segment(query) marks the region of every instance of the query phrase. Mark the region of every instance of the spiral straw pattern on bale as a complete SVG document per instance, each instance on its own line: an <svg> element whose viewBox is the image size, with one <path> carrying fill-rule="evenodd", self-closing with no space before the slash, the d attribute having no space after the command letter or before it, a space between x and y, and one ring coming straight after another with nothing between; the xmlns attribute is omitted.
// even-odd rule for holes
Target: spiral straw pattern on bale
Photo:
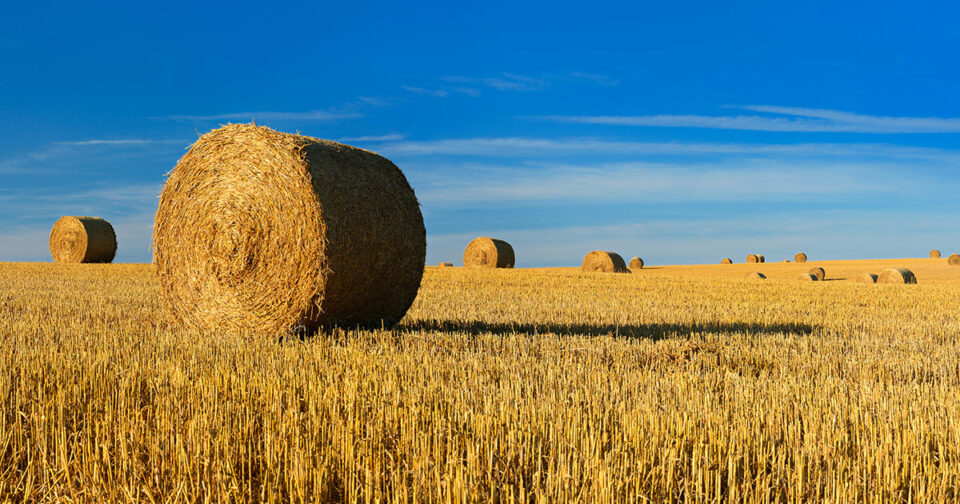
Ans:
<svg viewBox="0 0 960 504"><path fill-rule="evenodd" d="M929 258L937 259L941 258L941 251L937 249L932 249L929 254Z"/></svg>
<svg viewBox="0 0 960 504"><path fill-rule="evenodd" d="M630 272L621 256L615 252L600 251L596 250L588 253L584 258L582 264L582 271L587 272L627 273Z"/></svg>
<svg viewBox="0 0 960 504"><path fill-rule="evenodd" d="M52 229L49 240L49 246L52 258L59 263L110 263L114 259L117 248L116 234L111 224L107 221L98 217L76 216L64 216L57 220Z"/></svg>
<svg viewBox="0 0 960 504"><path fill-rule="evenodd" d="M371 152L330 141L279 132L254 125L234 124L209 132L198 139L170 174L160 198L153 237L157 272L164 304L180 322L201 329L225 329L253 333L284 333L295 328L308 330L335 325L388 327L400 320L414 301L423 275L426 249L424 225L418 202L403 173L390 161Z"/></svg>
<svg viewBox="0 0 960 504"><path fill-rule="evenodd" d="M956 266L960 265L960 255L956 254L951 254L948 258L948 264L952 266Z"/></svg>
<svg viewBox="0 0 960 504"><path fill-rule="evenodd" d="M513 268L515 264L515 256L514 251L511 245L505 241L498 239L486 237L478 237L471 241L467 246L463 255L463 264L467 267L506 268Z"/></svg>
<svg viewBox="0 0 960 504"><path fill-rule="evenodd" d="M755 254L748 254L746 257L746 263L751 263L751 264L760 262L759 261L759 257Z"/></svg>
<svg viewBox="0 0 960 504"><path fill-rule="evenodd" d="M916 284L917 282L916 278L913 272L906 268L890 268L882 271L877 278L877 283L909 284Z"/></svg>
<svg viewBox="0 0 960 504"><path fill-rule="evenodd" d="M813 275L816 276L819 281L820 281L824 280L825 276L825 270L821 267L815 267L810 270L809 271L808 273Z"/></svg>
<svg viewBox="0 0 960 504"><path fill-rule="evenodd" d="M804 252L800 252L794 255L794 262L799 263L803 263L807 262L807 256Z"/></svg>
<svg viewBox="0 0 960 504"><path fill-rule="evenodd" d="M644 260L643 262L642 258L636 257L634 257L630 260L629 265L629 269L633 270L634 269L642 269L644 265Z"/></svg>

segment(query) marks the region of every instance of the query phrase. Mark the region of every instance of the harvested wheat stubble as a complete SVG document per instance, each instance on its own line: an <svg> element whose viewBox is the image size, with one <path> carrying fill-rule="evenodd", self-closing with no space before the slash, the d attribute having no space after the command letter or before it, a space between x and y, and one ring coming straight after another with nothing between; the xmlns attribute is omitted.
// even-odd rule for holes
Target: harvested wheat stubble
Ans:
<svg viewBox="0 0 960 504"><path fill-rule="evenodd" d="M721 260L721 264L733 264L733 261L729 258L724 258Z"/></svg>
<svg viewBox="0 0 960 504"><path fill-rule="evenodd" d="M401 319L415 299L424 270L426 245L424 223L417 198L402 172L390 161L374 153L335 142L279 132L252 124L231 124L212 131L199 138L171 172L160 197L153 236L157 274L164 304L177 320L202 330L223 329L276 335L296 328L308 330L335 325L389 327Z"/></svg>
<svg viewBox="0 0 960 504"><path fill-rule="evenodd" d="M114 259L117 248L116 234L111 224L107 221L98 217L76 216L64 216L57 220L52 229L49 239L49 246L52 258L59 263L110 263Z"/></svg>
<svg viewBox="0 0 960 504"><path fill-rule="evenodd" d="M513 268L515 263L515 256L514 251L511 245L505 241L493 238L485 237L478 237L470 242L465 249L463 256L463 264L467 267L508 268Z"/></svg>
<svg viewBox="0 0 960 504"><path fill-rule="evenodd" d="M759 261L759 257L755 254L748 254L746 257L746 263L758 263Z"/></svg>
<svg viewBox="0 0 960 504"><path fill-rule="evenodd" d="M957 266L960 265L960 255L956 254L951 254L948 258L948 264L953 266Z"/></svg>
<svg viewBox="0 0 960 504"><path fill-rule="evenodd" d="M877 283L911 284L916 284L917 282L916 278L913 272L906 268L890 268L882 271L878 276Z"/></svg>
<svg viewBox="0 0 960 504"><path fill-rule="evenodd" d="M803 263L807 262L807 256L806 254L802 252L798 252L794 257L794 262L799 263Z"/></svg>
<svg viewBox="0 0 960 504"><path fill-rule="evenodd" d="M584 258L582 264L582 271L587 272L627 273L630 272L621 256L616 253L596 250L588 253Z"/></svg>
<svg viewBox="0 0 960 504"><path fill-rule="evenodd" d="M877 282L878 276L877 274L868 273L864 273L857 277L856 281L862 283L868 283L873 284Z"/></svg>
<svg viewBox="0 0 960 504"><path fill-rule="evenodd" d="M824 280L825 276L825 270L821 267L815 267L810 270L809 271L808 273L813 275L816 276L819 281L820 281Z"/></svg>
<svg viewBox="0 0 960 504"><path fill-rule="evenodd" d="M938 259L941 258L941 251L937 249L932 249L929 253L929 257L934 259Z"/></svg>
<svg viewBox="0 0 960 504"><path fill-rule="evenodd" d="M762 273L758 272L751 272L751 273L746 274L745 279L750 280L765 280L766 276Z"/></svg>
<svg viewBox="0 0 960 504"><path fill-rule="evenodd" d="M633 270L634 269L642 269L644 265L644 261L640 258L638 257L634 257L630 260L629 265L629 269Z"/></svg>
<svg viewBox="0 0 960 504"><path fill-rule="evenodd" d="M440 267L452 267L455 265L451 262L442 262L437 265Z"/></svg>
<svg viewBox="0 0 960 504"><path fill-rule="evenodd" d="M815 275L811 273L803 273L799 275L798 279L804 281L820 281L820 278L819 278Z"/></svg>

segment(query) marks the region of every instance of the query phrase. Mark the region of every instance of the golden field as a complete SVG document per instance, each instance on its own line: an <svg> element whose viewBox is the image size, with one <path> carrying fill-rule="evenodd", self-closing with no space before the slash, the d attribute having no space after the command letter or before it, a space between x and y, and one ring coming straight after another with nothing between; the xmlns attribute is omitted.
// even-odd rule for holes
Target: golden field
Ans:
<svg viewBox="0 0 960 504"><path fill-rule="evenodd" d="M0 499L10 501L117 502L666 502L950 502L960 499L960 268L947 266L946 259L889 260L653 267L630 274L583 274L575 269L472 270L428 267L416 302L400 326L388 331L337 331L301 341L265 341L234 334L199 334L175 328L160 307L152 265L73 265L0 263ZM891 266L910 267L920 285L865 285L846 280ZM816 265L835 281L802 283L794 278ZM763 271L770 279L752 283L741 278L749 271Z"/></svg>

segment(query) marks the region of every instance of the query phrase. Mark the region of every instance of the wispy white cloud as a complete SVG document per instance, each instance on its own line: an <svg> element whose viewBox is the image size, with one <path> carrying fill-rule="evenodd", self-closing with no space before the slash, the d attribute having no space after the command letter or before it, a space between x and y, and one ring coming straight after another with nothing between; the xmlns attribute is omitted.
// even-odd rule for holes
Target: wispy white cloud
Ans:
<svg viewBox="0 0 960 504"><path fill-rule="evenodd" d="M449 91L441 89L430 89L421 87L411 86L406 86L401 86L401 88L409 92L422 95L445 98L449 95Z"/></svg>
<svg viewBox="0 0 960 504"><path fill-rule="evenodd" d="M227 120L238 120L242 121L257 120L265 122L274 121L329 121L363 117L361 113L355 111L313 110L302 112L246 112L205 115L170 115L165 118L177 121L204 121Z"/></svg>
<svg viewBox="0 0 960 504"><path fill-rule="evenodd" d="M613 115L569 116L565 115L535 116L530 119L568 123L631 126L697 128L789 132L903 133L960 133L960 118L878 116L859 114L843 111L762 105L749 105L734 107L783 117L776 117L756 115L683 115L667 114L623 116Z"/></svg>
<svg viewBox="0 0 960 504"><path fill-rule="evenodd" d="M446 97L452 94L461 94L475 97L480 95L483 88L499 91L515 91L524 92L542 89L559 82L576 82L606 86L614 86L620 82L605 75L592 73L572 72L565 74L545 74L534 76L505 72L499 75L475 77L459 75L446 75L438 78L444 84L430 88L407 86L401 86L404 90L418 94L439 97Z"/></svg>
<svg viewBox="0 0 960 504"><path fill-rule="evenodd" d="M69 141L55 141L42 145L31 151L0 160L0 174L12 175L57 173L66 167L84 163L94 163L105 160L141 157L175 152L189 144L191 140L179 139L86 139Z"/></svg>

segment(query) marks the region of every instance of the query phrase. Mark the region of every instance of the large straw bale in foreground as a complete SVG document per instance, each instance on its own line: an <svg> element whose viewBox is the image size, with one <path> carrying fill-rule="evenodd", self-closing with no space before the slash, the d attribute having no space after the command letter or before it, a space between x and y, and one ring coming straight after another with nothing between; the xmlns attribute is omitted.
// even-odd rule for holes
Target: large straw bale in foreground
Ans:
<svg viewBox="0 0 960 504"><path fill-rule="evenodd" d="M882 271L878 276L877 283L911 284L916 284L917 282L916 278L913 272L906 268L890 268Z"/></svg>
<svg viewBox="0 0 960 504"><path fill-rule="evenodd" d="M471 266L493 268L513 268L515 264L515 257L514 250L510 244L505 241L498 239L486 237L478 237L470 242L465 249L463 256L463 264L466 268Z"/></svg>
<svg viewBox="0 0 960 504"><path fill-rule="evenodd" d="M416 296L424 270L426 242L424 224L417 199L402 172L391 161L371 152L330 141L284 133L254 125L234 124L204 134L183 157L170 174L160 199L154 230L155 261L164 305L182 322L201 329L223 329L275 334L298 328L309 330L329 325L389 326L401 320Z"/></svg>
<svg viewBox="0 0 960 504"><path fill-rule="evenodd" d="M630 260L629 265L629 269L633 270L634 269L642 269L644 265L644 262L642 258L636 257L634 257Z"/></svg>
<svg viewBox="0 0 960 504"><path fill-rule="evenodd" d="M929 254L929 258L937 259L941 258L941 251L937 249L932 249Z"/></svg>
<svg viewBox="0 0 960 504"><path fill-rule="evenodd" d="M116 234L111 224L107 221L98 217L76 216L64 216L57 220L52 229L49 239L49 246L52 257L57 263L110 263L114 259L117 248Z"/></svg>
<svg viewBox="0 0 960 504"><path fill-rule="evenodd" d="M953 266L957 266L960 265L960 255L956 254L951 254L948 258L948 264Z"/></svg>
<svg viewBox="0 0 960 504"><path fill-rule="evenodd" d="M794 257L794 262L799 263L803 263L807 262L807 255L803 252L798 252Z"/></svg>
<svg viewBox="0 0 960 504"><path fill-rule="evenodd" d="M582 264L582 271L587 272L627 273L630 272L621 256L618 253L594 250L588 253L584 258Z"/></svg>

